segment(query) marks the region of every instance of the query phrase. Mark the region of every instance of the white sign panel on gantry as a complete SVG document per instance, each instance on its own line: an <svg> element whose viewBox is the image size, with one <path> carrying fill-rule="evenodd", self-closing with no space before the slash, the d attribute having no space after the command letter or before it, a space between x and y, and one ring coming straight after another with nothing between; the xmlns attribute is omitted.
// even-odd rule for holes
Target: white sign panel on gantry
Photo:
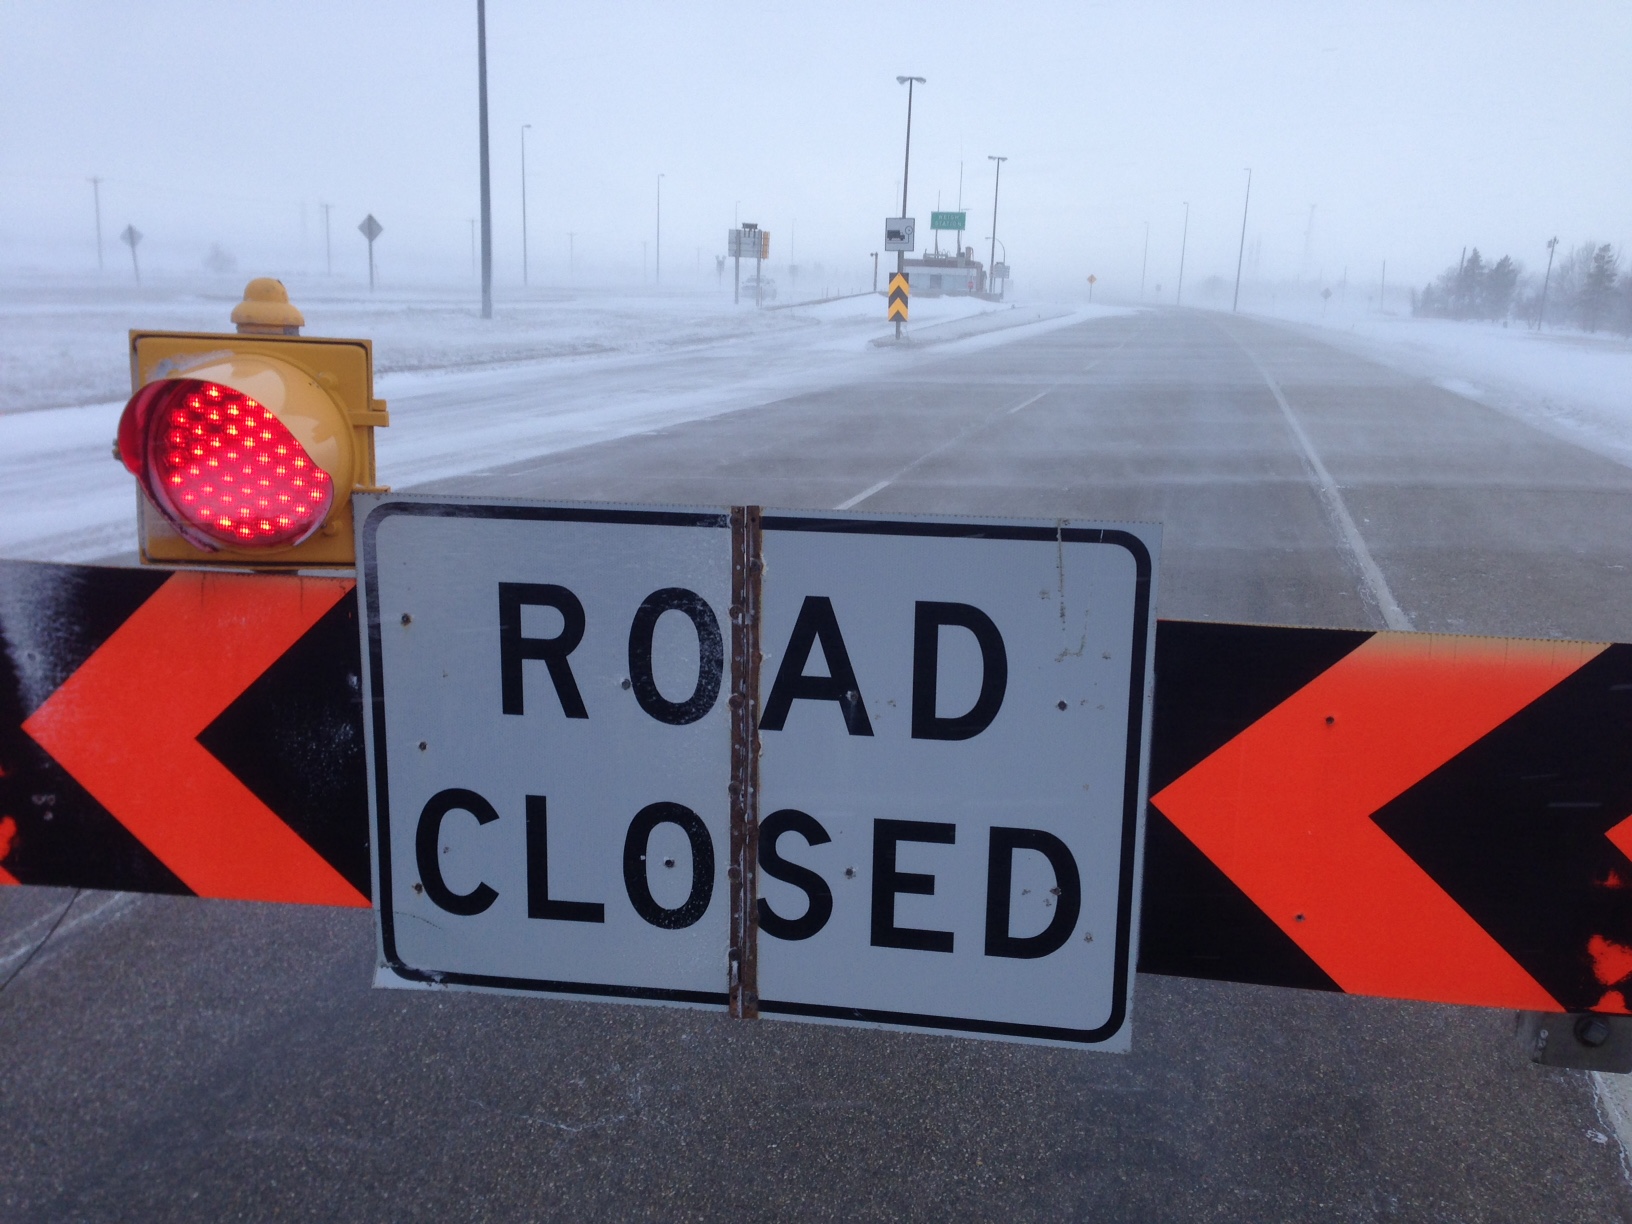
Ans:
<svg viewBox="0 0 1632 1224"><path fill-rule="evenodd" d="M749 515L763 578L752 600L732 588L743 513L364 497L360 546L381 981L724 1007L728 996L732 900L753 916L746 959L759 1015L1126 1049L1150 710L1157 527L793 514ZM758 788L748 809L733 803L733 720L726 698L757 655ZM758 857L745 878L730 868L733 826L757 830ZM732 617L758 646L732 660Z"/></svg>

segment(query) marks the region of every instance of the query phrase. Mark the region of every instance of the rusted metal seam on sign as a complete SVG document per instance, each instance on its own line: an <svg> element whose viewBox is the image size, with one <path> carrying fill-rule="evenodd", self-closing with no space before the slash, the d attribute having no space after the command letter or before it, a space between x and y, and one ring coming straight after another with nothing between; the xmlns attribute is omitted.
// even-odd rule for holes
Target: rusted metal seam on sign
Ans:
<svg viewBox="0 0 1632 1224"><path fill-rule="evenodd" d="M731 903L729 966L729 1011L732 1018L758 1019L757 952L757 891L754 865L757 861L759 756L759 701L761 588L763 572L761 510L758 506L732 507L731 690L729 700L731 733L730 828L729 874Z"/></svg>

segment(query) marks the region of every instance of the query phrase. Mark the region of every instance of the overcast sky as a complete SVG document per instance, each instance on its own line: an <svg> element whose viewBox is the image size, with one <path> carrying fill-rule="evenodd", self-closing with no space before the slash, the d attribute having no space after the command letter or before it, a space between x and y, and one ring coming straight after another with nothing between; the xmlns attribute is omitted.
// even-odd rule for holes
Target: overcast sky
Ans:
<svg viewBox="0 0 1632 1224"><path fill-rule="evenodd" d="M1137 287L1148 221L1150 282L1173 280L1186 201L1191 203L1187 277L1233 276L1247 165L1255 170L1248 242L1260 275L1374 281L1385 258L1394 279L1423 281L1470 243L1539 267L1546 239L1624 241L1632 233L1632 4L1042 3L560 4L489 0L487 16L496 276L520 280L520 125L528 132L529 249L536 279L564 276L570 230L581 277L638 277L662 179L664 279L673 283L722 251L734 213L773 231L773 263L825 264L827 279L859 275L899 197L906 98L897 73L927 77L915 94L910 205L924 235L931 208L964 202L982 260L991 231L993 154L1006 154L997 231L1022 282L1076 284L1092 270L1109 289ZM143 260L156 269L193 270L216 242L249 271L297 272L323 265L321 202L332 203L335 263L351 275L367 266L357 222L369 211L382 221L381 266L400 280L466 275L478 202L475 1L35 3L0 1L0 268L95 269L90 175L100 176L108 259L129 259L113 238L128 222L144 232Z"/></svg>

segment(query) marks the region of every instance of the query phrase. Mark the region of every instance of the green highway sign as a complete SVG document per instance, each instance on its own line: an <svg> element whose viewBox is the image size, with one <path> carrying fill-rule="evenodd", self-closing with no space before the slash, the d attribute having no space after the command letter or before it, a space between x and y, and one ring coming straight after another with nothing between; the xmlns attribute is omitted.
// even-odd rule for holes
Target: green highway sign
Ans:
<svg viewBox="0 0 1632 1224"><path fill-rule="evenodd" d="M932 211L931 216L931 229L943 231L962 231L966 229L967 212L961 211Z"/></svg>

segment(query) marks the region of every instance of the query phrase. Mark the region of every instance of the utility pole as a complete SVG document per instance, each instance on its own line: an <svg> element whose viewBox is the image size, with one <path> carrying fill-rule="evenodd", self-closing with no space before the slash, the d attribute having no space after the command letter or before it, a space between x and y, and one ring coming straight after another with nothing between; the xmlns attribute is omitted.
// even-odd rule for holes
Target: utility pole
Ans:
<svg viewBox="0 0 1632 1224"><path fill-rule="evenodd" d="M1559 240L1556 236L1546 243L1549 253L1549 258L1538 310L1537 328L1538 332L1543 328L1546 297L1550 278L1550 272L1553 262L1555 250Z"/></svg>
<svg viewBox="0 0 1632 1224"><path fill-rule="evenodd" d="M330 212L332 208L331 204L324 203L319 205L323 209L324 219L326 267L326 276L332 277L332 251L330 239Z"/></svg>
<svg viewBox="0 0 1632 1224"><path fill-rule="evenodd" d="M523 279L524 289L528 284L528 256L527 207L526 190L527 186L526 165L526 132L533 126L525 123L521 128L521 202Z"/></svg>
<svg viewBox="0 0 1632 1224"><path fill-rule="evenodd" d="M1141 271L1141 301L1145 299L1146 283L1146 274L1148 266L1148 255L1149 223L1148 220L1145 224L1145 232Z"/></svg>
<svg viewBox="0 0 1632 1224"><path fill-rule="evenodd" d="M656 226L655 267L654 283L660 283L661 279L661 182L665 175L660 172L657 176L656 195Z"/></svg>
<svg viewBox="0 0 1632 1224"><path fill-rule="evenodd" d="M477 0L479 113L480 204L482 285L482 319L492 319L492 250L486 57L485 50L485 0Z"/></svg>
<svg viewBox="0 0 1632 1224"><path fill-rule="evenodd" d="M89 181L93 187L93 203L95 211L95 222L96 244L99 274L104 271L104 261L102 235L100 215L99 186L101 179L93 176Z"/></svg>
<svg viewBox="0 0 1632 1224"><path fill-rule="evenodd" d="M1244 253L1244 244L1250 200L1250 192L1252 177L1252 170L1249 166L1247 170L1247 180L1246 193L1243 209L1243 219L1238 250L1238 263L1234 294L1232 302L1232 313L1236 312L1238 306L1242 264ZM1313 205L1311 211L1311 225L1312 227Z"/></svg>
<svg viewBox="0 0 1632 1224"><path fill-rule="evenodd" d="M1183 233L1181 239L1181 256L1175 302L1176 306L1182 304L1182 284L1187 244L1188 217L1190 209L1190 203L1184 201L1185 215Z"/></svg>
<svg viewBox="0 0 1632 1224"><path fill-rule="evenodd" d="M908 176L910 168L910 143L913 89L915 83L926 83L925 78L919 77L897 75L897 82L908 86L908 99L905 149L902 188L902 200L900 216L904 218L908 215ZM905 251L898 251L898 274L905 275L904 259ZM899 341L902 334L902 325L899 319L895 322L895 338Z"/></svg>
<svg viewBox="0 0 1632 1224"><path fill-rule="evenodd" d="M990 259L988 274L988 292L990 292L996 265L997 226L998 204L998 192L1000 184L1001 165L1008 158L988 154L988 159L996 162L996 175L994 179L994 199Z"/></svg>

